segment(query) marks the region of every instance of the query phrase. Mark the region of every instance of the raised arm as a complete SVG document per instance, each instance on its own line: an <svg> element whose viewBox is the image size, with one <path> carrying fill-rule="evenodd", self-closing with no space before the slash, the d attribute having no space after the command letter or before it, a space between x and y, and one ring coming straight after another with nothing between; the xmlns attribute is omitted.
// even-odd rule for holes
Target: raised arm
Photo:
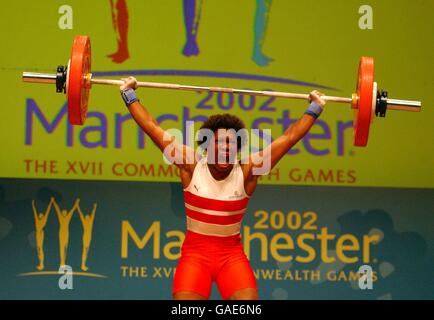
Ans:
<svg viewBox="0 0 434 320"><path fill-rule="evenodd" d="M301 139L306 135L314 123L319 114L325 106L325 101L321 97L322 93L315 90L310 93L310 98L311 104L308 110L300 119L286 129L284 133L270 144L267 148L251 156L252 167L257 166L262 166L265 162L265 164L269 163L269 170L271 170L284 155Z"/></svg>
<svg viewBox="0 0 434 320"><path fill-rule="evenodd" d="M55 211L59 219L61 218L60 215L61 215L59 206L58 205L54 198L53 198L52 202L55 209Z"/></svg>
<svg viewBox="0 0 434 320"><path fill-rule="evenodd" d="M73 210L76 209L78 211L80 219L82 223L83 225L84 223L84 217L79 204L81 199L77 198L73 208Z"/></svg>
<svg viewBox="0 0 434 320"><path fill-rule="evenodd" d="M52 197L51 196L50 201L47 208L44 216L45 218L46 221L51 210L51 208L53 204L54 198Z"/></svg>
<svg viewBox="0 0 434 320"><path fill-rule="evenodd" d="M91 215L91 220L93 221L94 219L97 207L97 203L95 203L93 207L93 209Z"/></svg>
<svg viewBox="0 0 434 320"><path fill-rule="evenodd" d="M133 77L130 77L122 80L126 83L120 87L121 92L124 98L125 103L128 104L128 109L135 121L152 140L165 155L170 159L172 159L174 164L181 168L190 168L191 164L194 168L196 162L194 149L187 146L176 141L174 136L162 129L149 112L138 100L136 102L134 90L137 88L137 80ZM129 104L129 101L135 101L133 102Z"/></svg>
<svg viewBox="0 0 434 320"><path fill-rule="evenodd" d="M32 206L35 220L39 219L38 218L38 214L37 209L35 203L34 199L33 201L32 199Z"/></svg>

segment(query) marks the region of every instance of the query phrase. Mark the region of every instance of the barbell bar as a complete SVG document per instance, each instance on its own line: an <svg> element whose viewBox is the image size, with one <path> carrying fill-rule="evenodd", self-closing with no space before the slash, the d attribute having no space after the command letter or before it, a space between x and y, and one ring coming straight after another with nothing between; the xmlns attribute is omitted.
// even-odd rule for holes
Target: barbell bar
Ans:
<svg viewBox="0 0 434 320"><path fill-rule="evenodd" d="M25 82L55 84L57 92L66 94L68 101L68 117L71 124L76 125L84 124L88 108L89 92L92 85L110 85L119 86L125 83L121 80L101 79L93 77L91 71L91 48L89 36L78 35L74 39L71 55L67 66L58 66L56 74L45 73L23 72L21 79ZM377 90L377 84L374 80L374 59L370 57L361 57L359 64L356 91L351 97L321 96L325 101L346 104L350 104L354 112L353 126L354 130L354 146L367 146L370 126L374 119L374 115L384 117L387 109L419 112L421 108L421 101L416 101L392 99L388 98L387 92ZM309 94L283 92L250 90L220 87L197 86L169 83L147 82L137 82L138 87L204 92L217 92L294 99L309 100Z"/></svg>

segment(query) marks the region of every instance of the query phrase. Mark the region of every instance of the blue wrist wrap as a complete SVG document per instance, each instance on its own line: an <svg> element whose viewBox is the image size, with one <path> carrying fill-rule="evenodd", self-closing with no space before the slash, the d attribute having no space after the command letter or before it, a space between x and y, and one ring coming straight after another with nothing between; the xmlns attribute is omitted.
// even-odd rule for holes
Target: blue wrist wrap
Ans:
<svg viewBox="0 0 434 320"><path fill-rule="evenodd" d="M140 101L137 97L134 89L130 88L123 91L121 91L121 95L127 107L129 107L133 102Z"/></svg>
<svg viewBox="0 0 434 320"><path fill-rule="evenodd" d="M311 102L311 103L308 108L305 112L305 114L307 114L313 116L315 119L318 118L323 110L323 109L319 104L315 102Z"/></svg>

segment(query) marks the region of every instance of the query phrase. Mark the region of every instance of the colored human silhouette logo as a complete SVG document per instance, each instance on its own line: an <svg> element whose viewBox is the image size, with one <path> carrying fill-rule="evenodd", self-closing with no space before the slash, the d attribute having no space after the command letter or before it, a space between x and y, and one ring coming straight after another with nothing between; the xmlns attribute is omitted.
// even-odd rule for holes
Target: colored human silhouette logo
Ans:
<svg viewBox="0 0 434 320"><path fill-rule="evenodd" d="M202 0L184 0L183 3L184 16L184 20L186 35L186 42L182 51L183 55L188 57L192 56L196 56L200 53L198 44L197 39L199 24L201 16L202 8Z"/></svg>
<svg viewBox="0 0 434 320"><path fill-rule="evenodd" d="M59 239L60 261L60 266L66 265L67 250L69 242L69 226L72 216L78 205L78 202L76 201L72 209L68 211L64 209L61 210L57 203L55 201L53 197L52 200L58 219L59 223Z"/></svg>
<svg viewBox="0 0 434 320"><path fill-rule="evenodd" d="M77 209L82 223L83 231L82 242L83 246L82 251L82 261L81 268L84 272L88 270L88 267L86 265L89 249L92 237L92 232L93 224L97 207L97 204L94 204L93 207L92 212L89 214L83 214L78 204ZM77 201L78 201L79 204L79 198Z"/></svg>
<svg viewBox="0 0 434 320"><path fill-rule="evenodd" d="M113 27L115 31L117 39L117 51L114 53L108 55L109 59L110 57L114 63L121 63L129 58L128 41L128 25L129 17L126 2L126 0L110 0L110 2L112 17Z"/></svg>
<svg viewBox="0 0 434 320"><path fill-rule="evenodd" d="M128 44L129 15L126 0L110 0L111 13L113 25L117 40L117 52L107 55L115 63L121 63L127 60L130 56ZM266 32L268 24L269 16L272 0L256 0L256 6L253 24L253 48L251 58L256 65L261 66L266 66L274 60L263 53L263 47L266 36ZM196 56L200 54L199 44L197 38L202 14L203 0L183 0L183 10L184 24L186 36L186 41L182 50L182 54L187 57Z"/></svg>
<svg viewBox="0 0 434 320"><path fill-rule="evenodd" d="M43 248L44 238L44 229L46 225L47 221L53 202L53 198L52 198L45 212L38 212L36 208L35 202L36 201L32 200L32 205L35 223L35 230L36 246L39 263L37 267L38 270L44 270L44 252Z"/></svg>
<svg viewBox="0 0 434 320"><path fill-rule="evenodd" d="M75 212L78 212L83 231L82 236L81 270L85 272L88 271L87 261L92 238L92 233L97 207L97 203L93 204L92 211L84 214L80 206L80 199L76 199L71 209L61 208L53 196L51 199L45 211L38 211L35 200L32 200L32 206L35 224L35 233L37 254L39 262L36 268L42 273L47 274L57 274L57 271L48 271L42 272L45 268L44 261L44 241L47 222L50 212L54 208L59 224L58 236L59 244L59 267L66 266L70 234L70 223ZM32 275L36 273L21 274L24 275ZM93 276L101 276L99 275L93 274Z"/></svg>

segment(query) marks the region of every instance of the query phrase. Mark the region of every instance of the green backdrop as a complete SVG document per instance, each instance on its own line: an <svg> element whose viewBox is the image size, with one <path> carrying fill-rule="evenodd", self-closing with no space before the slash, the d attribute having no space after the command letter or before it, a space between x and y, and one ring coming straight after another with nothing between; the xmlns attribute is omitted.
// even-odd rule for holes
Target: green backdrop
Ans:
<svg viewBox="0 0 434 320"><path fill-rule="evenodd" d="M285 216L292 211L317 213L318 230L306 232L317 236L323 226L338 236L349 232L359 239L376 232L384 237L373 247L369 261L378 277L372 291L359 290L351 279L336 280L323 278L317 282L306 279L267 280L258 276L261 297L268 299L321 298L432 298L434 173L433 166L433 41L433 1L309 1L281 0L125 1L90 1L69 1L72 29L60 29L59 23L65 22L65 12L58 13L63 1L26 1L4 3L0 15L2 46L0 53L0 83L2 95L0 114L0 141L2 148L0 167L1 210L0 214L1 298L170 298L171 276L160 279L122 278L121 265L176 267L176 262L165 257L155 258L150 250L132 250L130 258L125 260L120 255L122 221L131 219L140 237L156 221L161 223L162 234L171 230L186 230L177 170L164 162L160 152L130 118L116 87L94 86L91 90L88 119L84 126L71 127L67 122L65 95L56 93L53 85L22 83L22 71L54 72L58 64L67 64L75 34L89 35L92 42L92 68L95 75L116 79L134 74L140 80L308 93L315 88L331 95L350 96L355 89L359 56L374 56L375 76L380 89L387 90L391 98L423 101L421 114L388 110L386 118L374 118L367 149L352 146L352 111L349 106L329 103L309 135L284 157L268 177L262 178L245 222L251 233L261 215L260 210L281 211ZM241 117L249 128L271 129L273 138L277 138L289 123L302 115L307 105L305 101L148 89L138 89L138 97L165 129L175 128L185 130L185 120L197 120L196 130L204 118L216 113L230 112ZM89 214L93 203L98 203L88 260L90 272L107 277L77 276L74 291L61 291L57 285L58 275L20 275L36 272L37 258L31 201L44 211L52 195L62 208L70 208L77 197ZM292 271L311 270L356 272L362 262L323 265L318 254L311 262L286 264L272 256L265 262L260 259L261 248L253 246L251 260L254 269ZM46 269L55 273L58 259L58 221L52 212L45 230ZM69 255L73 269L80 267L82 227L75 214L71 223ZM108 57L124 45L120 31L122 23L128 26L127 46L129 57ZM372 8L372 29L360 29L359 21L365 14L358 11L365 4ZM266 233L268 241L282 232L295 238L300 230L270 228Z"/></svg>

